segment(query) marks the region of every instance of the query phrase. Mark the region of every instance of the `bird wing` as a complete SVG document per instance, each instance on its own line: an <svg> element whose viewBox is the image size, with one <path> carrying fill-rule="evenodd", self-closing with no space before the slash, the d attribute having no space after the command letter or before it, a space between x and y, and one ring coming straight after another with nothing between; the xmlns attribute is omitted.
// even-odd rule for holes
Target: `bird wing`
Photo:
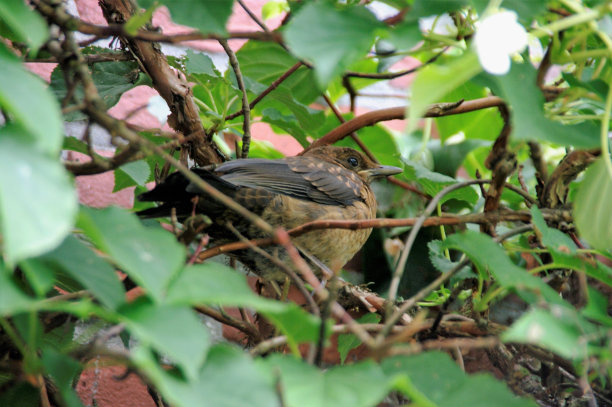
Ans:
<svg viewBox="0 0 612 407"><path fill-rule="evenodd" d="M215 169L215 174L225 181L237 186L264 189L271 192L328 205L349 205L358 200L362 200L360 190L363 184L356 174L337 165L309 157L292 157L284 159L276 160L252 159L231 161L223 164Z"/></svg>

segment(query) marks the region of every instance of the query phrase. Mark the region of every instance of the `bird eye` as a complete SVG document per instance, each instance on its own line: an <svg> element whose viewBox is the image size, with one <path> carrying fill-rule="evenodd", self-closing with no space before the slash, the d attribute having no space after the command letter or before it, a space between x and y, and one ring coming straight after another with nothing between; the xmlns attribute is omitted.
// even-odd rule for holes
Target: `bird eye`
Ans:
<svg viewBox="0 0 612 407"><path fill-rule="evenodd" d="M353 167L357 167L359 163L357 159L358 158L353 157L349 157L347 160L348 163Z"/></svg>

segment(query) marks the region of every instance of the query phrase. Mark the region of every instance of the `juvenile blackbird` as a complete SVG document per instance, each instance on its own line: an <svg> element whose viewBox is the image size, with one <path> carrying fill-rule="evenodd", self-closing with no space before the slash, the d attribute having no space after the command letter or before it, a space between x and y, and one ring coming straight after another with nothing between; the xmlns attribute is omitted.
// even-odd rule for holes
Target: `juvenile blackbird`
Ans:
<svg viewBox="0 0 612 407"><path fill-rule="evenodd" d="M400 168L379 165L358 151L345 147L323 146L310 150L301 156L270 160L262 159L238 159L221 164L212 170L192 169L198 176L275 227L282 226L287 230L314 220L355 220L376 218L377 203L369 183L375 178L400 173ZM163 182L150 191L139 196L140 201L162 201L160 206L139 212L140 217L162 217L170 215L172 208L176 208L177 218L184 219L195 211L209 216L215 222L207 231L216 244L238 240L236 235L227 228L228 222L242 235L250 239L268 237L264 232L209 196L177 172L172 174ZM323 229L309 232L293 239L297 247L318 259L335 273L363 246L372 229L349 230L343 229ZM286 275L265 257L251 250L244 250L229 253L264 279L283 281ZM287 264L291 264L283 248L269 246L266 251Z"/></svg>

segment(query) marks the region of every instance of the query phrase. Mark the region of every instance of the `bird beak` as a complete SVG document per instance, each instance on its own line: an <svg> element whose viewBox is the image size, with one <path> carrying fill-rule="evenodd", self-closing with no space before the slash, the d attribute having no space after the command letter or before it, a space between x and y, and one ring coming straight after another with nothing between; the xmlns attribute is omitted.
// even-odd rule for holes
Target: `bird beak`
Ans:
<svg viewBox="0 0 612 407"><path fill-rule="evenodd" d="M369 180L370 180L387 176L402 173L403 171L402 169L397 167L391 166L380 166L360 171L359 170L359 175L364 177Z"/></svg>

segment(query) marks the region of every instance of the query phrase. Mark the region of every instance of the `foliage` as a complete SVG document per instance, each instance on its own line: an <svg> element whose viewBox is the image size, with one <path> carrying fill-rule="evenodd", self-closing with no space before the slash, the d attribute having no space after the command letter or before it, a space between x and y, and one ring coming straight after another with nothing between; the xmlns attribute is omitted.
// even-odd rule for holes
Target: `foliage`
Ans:
<svg viewBox="0 0 612 407"><path fill-rule="evenodd" d="M225 29L234 1L138 1L145 10L127 15L116 0L102 0L109 19L122 15L126 26L97 27L68 16L60 2L33 0L33 11L20 0L1 2L0 8L0 405L81 406L74 387L82 370L100 354L138 374L161 400L175 406L375 406L383 400L422 406L481 405L535 406L537 401L564 398L563 387L579 388L592 405L612 400L612 315L612 226L609 214L612 186L609 140L612 103L612 3L608 0L505 0L385 0L394 17L383 20L360 1L269 1L264 17L286 14L280 29L253 32L235 56L236 64L222 73L207 55L192 51L179 58L165 58L150 41L173 42L173 37L149 30L149 21L158 4L167 6L175 22L193 27L189 39L222 40L238 35ZM242 273L215 260L200 261L204 236L183 240L190 226L141 221L127 209L79 207L73 177L115 171L115 191L135 186L135 195L170 169L182 170L188 154L199 164L219 155L211 140L231 154L220 135L235 133L253 157L276 158L281 154L273 147L251 140L245 114L308 147L313 141L357 146L339 122L359 120L353 112L337 117L332 103L345 95L358 99L363 87L412 73L388 71L393 64L408 55L422 62L409 89L406 131L394 133L379 122L404 116L404 109L372 111L372 127L357 126L357 136L382 164L404 166L396 182L377 186L380 210L397 222L379 232L364 250L377 255L378 293L355 294L368 304L350 319L336 293L308 285L322 312L254 294ZM529 48L511 55L511 68L499 76L483 70L473 39L483 21L501 9L513 11L528 34ZM171 108L170 124L179 136L134 128L106 113L126 91L140 85L155 87ZM507 383L486 374L466 375L448 355L431 349L449 350L461 364L461 352L483 349ZM249 347L217 343L198 315L204 313L243 332ZM107 128L117 149L113 158L94 153L89 124ZM79 46L73 36L77 32L121 39L121 51ZM22 62L57 61L49 86L28 71ZM417 258L411 250L421 215L430 230L427 253ZM85 139L64 138L62 121L86 120ZM322 348L334 349L336 341L340 364L321 369ZM415 272L432 276L426 290L406 289ZM64 162L65 149L91 156L91 163ZM515 301L524 311L509 318L495 318ZM130 346L118 349L105 346L117 334ZM136 285L143 289L137 299L128 301L125 293ZM450 311L462 314L462 322L436 318ZM350 352L358 347L368 354L366 360L355 361ZM272 329L253 324L252 313L258 313ZM228 308L241 308L242 319L226 314ZM405 298L385 307L381 298ZM436 117L419 128L421 116ZM172 93L189 85L193 92ZM252 103L248 111L243 104L243 95ZM488 370L484 363L467 370Z"/></svg>

